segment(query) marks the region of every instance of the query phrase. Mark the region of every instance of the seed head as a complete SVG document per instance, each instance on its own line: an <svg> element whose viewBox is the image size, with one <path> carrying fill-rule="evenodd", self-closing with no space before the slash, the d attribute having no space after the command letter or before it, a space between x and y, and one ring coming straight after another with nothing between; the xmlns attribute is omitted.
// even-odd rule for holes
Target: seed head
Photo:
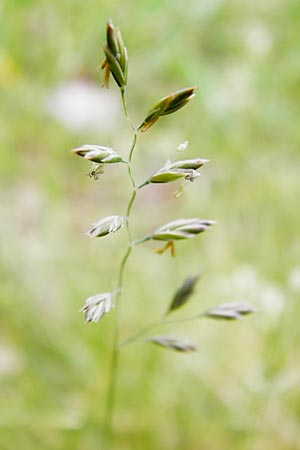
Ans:
<svg viewBox="0 0 300 450"><path fill-rule="evenodd" d="M241 318L242 316L252 314L255 310L252 305L244 303L236 302L227 302L209 310L204 313L205 316L209 318L215 319L232 320L236 320Z"/></svg>
<svg viewBox="0 0 300 450"><path fill-rule="evenodd" d="M158 240L168 241L173 240L179 240L189 238L194 238L198 234L207 230L210 226L215 224L217 222L210 220L204 220L196 218L192 219L180 219L169 223L163 226L154 232L151 239Z"/></svg>
<svg viewBox="0 0 300 450"><path fill-rule="evenodd" d="M205 159L196 158L198 159L193 159L181 161L173 162L167 161L164 167L157 172L152 175L150 179L150 183L165 183L173 181L181 178L185 178L186 180L193 181L200 175L196 170L209 161Z"/></svg>
<svg viewBox="0 0 300 450"><path fill-rule="evenodd" d="M97 322L102 318L104 314L108 313L114 306L112 301L113 293L102 293L90 297L86 299L84 306L78 311L86 313L84 319L86 323L91 322Z"/></svg>
<svg viewBox="0 0 300 450"><path fill-rule="evenodd" d="M191 100L195 95L197 87L193 87L179 90L159 100L148 112L145 119L139 127L138 130L145 131L149 128L158 120L160 116L171 114L181 108Z"/></svg>
<svg viewBox="0 0 300 450"><path fill-rule="evenodd" d="M116 82L120 88L124 88L127 82L128 57L126 48L124 45L121 33L119 29L115 26L110 19L107 24L106 32L107 38L107 42L103 46L104 52L106 57L101 66L101 68L105 70L104 74L104 78L103 85L108 88L109 82L109 76L111 72Z"/></svg>
<svg viewBox="0 0 300 450"><path fill-rule="evenodd" d="M188 302L190 298L194 293L195 289L195 285L196 285L200 277L200 275L195 275L197 276L192 276L185 279L184 281L177 290L168 309L167 314L171 312L180 308Z"/></svg>
<svg viewBox="0 0 300 450"><path fill-rule="evenodd" d="M171 337L152 336L154 337L147 338L147 341L155 344L167 349L173 350L179 352L185 353L192 352L197 350L194 344L191 343L186 340L179 339Z"/></svg>
<svg viewBox="0 0 300 450"><path fill-rule="evenodd" d="M71 152L77 155L81 156L90 161L100 164L110 163L125 162L120 155L117 154L112 148L98 145L86 144L82 146L71 150Z"/></svg>

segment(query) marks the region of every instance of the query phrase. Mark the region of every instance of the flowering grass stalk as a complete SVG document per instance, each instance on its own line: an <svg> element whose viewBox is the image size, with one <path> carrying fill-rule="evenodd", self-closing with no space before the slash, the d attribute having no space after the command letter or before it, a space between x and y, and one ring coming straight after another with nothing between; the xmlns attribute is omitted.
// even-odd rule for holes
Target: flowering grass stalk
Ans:
<svg viewBox="0 0 300 450"><path fill-rule="evenodd" d="M121 342L120 337L120 312L124 275L128 260L134 247L150 240L166 242L164 246L158 249L156 253L162 253L170 248L171 255L175 257L175 242L187 239L193 239L210 228L216 221L197 218L188 218L178 219L161 226L148 235L134 240L132 236L130 216L138 191L148 185L173 182L180 179L192 182L200 176L199 169L209 161L201 157L177 161L167 161L163 167L148 177L143 183L137 186L132 171L132 160L139 133L145 132L157 122L159 118L174 113L186 105L195 95L197 87L190 87L176 91L162 98L151 107L139 126L135 127L128 113L125 92L127 82L128 56L120 30L110 20L107 24L106 32L107 38L103 47L105 58L101 66L104 71L103 86L108 87L111 74L120 90L121 97L124 113L132 132L132 143L126 159L113 149L102 145L89 144L73 149L72 153L92 163L92 167L88 174L96 179L112 164L126 164L132 187L130 199L123 215L118 214L98 219L87 233L90 238L102 238L125 227L127 231L128 244L120 263L116 287L113 292L99 293L88 297L80 311L84 313L84 319L86 323L97 322L114 308L114 320L113 345L106 405L104 429L106 437L105 444L107 449L112 448L113 436L113 422L117 385L119 354L121 347L140 339L167 349L183 353L187 353L196 350L196 346L188 341L168 336L147 335L159 326L204 318L234 320L254 311L251 305L240 303L226 303L187 318L171 320L166 317L171 313L183 307L194 293L196 284L200 278L199 274L188 278L177 289L163 317L155 323L147 325ZM178 151L184 151L189 143L186 141L178 147Z"/></svg>
<svg viewBox="0 0 300 450"><path fill-rule="evenodd" d="M120 344L120 340L119 335L120 331L120 307L121 295L123 287L123 281L125 268L133 247L130 225L130 214L137 194L136 184L132 174L132 169L131 169L133 153L137 142L137 133L128 114L125 98L125 92L123 88L121 90L122 101L124 112L133 132L133 138L131 147L129 151L128 160L128 173L132 183L132 192L129 202L127 206L125 219L128 238L128 246L120 263L117 286L118 292L116 299L116 309L114 329L113 350L109 381L105 418L105 430L107 438L108 447L112 441L113 433L113 414L115 406L115 400L117 385L118 364Z"/></svg>

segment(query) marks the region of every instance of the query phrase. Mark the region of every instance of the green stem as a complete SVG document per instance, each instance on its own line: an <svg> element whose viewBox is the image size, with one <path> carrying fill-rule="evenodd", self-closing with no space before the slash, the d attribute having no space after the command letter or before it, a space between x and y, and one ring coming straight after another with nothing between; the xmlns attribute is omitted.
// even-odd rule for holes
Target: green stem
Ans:
<svg viewBox="0 0 300 450"><path fill-rule="evenodd" d="M108 386L104 428L106 433L106 450L112 448L113 438L113 419L116 400L116 394L118 373L119 353L120 344L119 341L120 317L120 308L124 274L128 259L132 250L132 243L130 225L130 216L132 207L137 193L136 184L132 172L132 158L137 139L137 133L128 114L125 98L125 93L124 89L121 89L122 102L126 118L130 124L134 134L132 144L129 151L128 164L128 171L133 187L132 193L126 211L126 226L128 237L128 246L120 264L118 276L116 300L113 341L113 349L109 375L109 386Z"/></svg>
<svg viewBox="0 0 300 450"><path fill-rule="evenodd" d="M134 132L134 135L132 145L129 153L128 164L128 171L133 187L135 191L136 189L136 184L134 178L132 174L132 158L134 149L136 144L137 138L137 132Z"/></svg>
<svg viewBox="0 0 300 450"><path fill-rule="evenodd" d="M126 118L129 123L131 127L133 132L136 133L136 130L130 117L128 113L126 102L125 95L125 87L121 88L121 95L122 103L124 111Z"/></svg>
<svg viewBox="0 0 300 450"><path fill-rule="evenodd" d="M105 429L107 433L108 445L112 439L112 422L115 402L116 388L119 354L119 333L120 311L119 304L123 282L124 271L126 266L126 263L133 247L129 246L121 261L118 277L118 283L117 287L118 291L116 295L116 301L114 330L113 345L113 350L110 369L110 380L107 397L105 420Z"/></svg>
<svg viewBox="0 0 300 450"><path fill-rule="evenodd" d="M151 183L150 179L147 179L147 180L138 186L137 189L140 189L147 185Z"/></svg>
<svg viewBox="0 0 300 450"><path fill-rule="evenodd" d="M138 240L132 241L132 246L134 246L148 241L152 238L151 234L150 236L147 236Z"/></svg>
<svg viewBox="0 0 300 450"><path fill-rule="evenodd" d="M127 345L137 340L142 337L150 331L162 324L164 322L156 322L158 323L154 323L142 328L140 331L125 339L121 342L120 341L119 347L122 347Z"/></svg>
<svg viewBox="0 0 300 450"><path fill-rule="evenodd" d="M180 319L170 320L166 320L162 319L161 321L153 323L143 328L135 334L134 335L130 336L124 340L119 344L119 348L127 345L137 340L142 337L143 337L150 331L162 325L176 324L178 323L196 320L200 318L204 317L204 314L198 314L198 315L186 318Z"/></svg>

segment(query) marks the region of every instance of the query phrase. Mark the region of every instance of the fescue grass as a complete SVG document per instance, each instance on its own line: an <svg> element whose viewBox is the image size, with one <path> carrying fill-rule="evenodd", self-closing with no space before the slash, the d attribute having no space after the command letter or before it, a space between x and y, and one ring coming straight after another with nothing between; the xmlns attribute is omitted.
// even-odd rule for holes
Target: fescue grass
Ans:
<svg viewBox="0 0 300 450"><path fill-rule="evenodd" d="M126 347L121 357L122 377L118 393L117 450L140 448L234 450L299 449L299 301L299 180L298 85L299 62L297 41L299 10L297 2L193 2L187 3L153 2L63 2L7 2L2 6L1 87L2 124L1 129L1 331L0 364L2 387L0 397L0 449L101 449L98 423L103 417L103 402L107 383L108 351L111 347L110 320L103 318L101 326L85 327L78 311L88 292L113 289L121 246L126 247L125 236L118 234L96 245L84 236L98 209L100 218L118 211L130 192L125 172L112 170L96 183L83 175L82 164L67 151L84 142L102 142L125 152L130 138L126 121L118 118L118 136L105 129L100 121L98 130L69 131L45 111L45 99L57 85L78 79L101 85L96 61L101 61L104 22L111 16L120 26L130 52L131 62L128 101L135 123L158 98L183 86L200 85L196 99L171 119L161 118L136 149L136 169L162 167L169 154L185 139L189 139L188 157L202 156L211 160L194 186L188 185L182 196L175 200L173 184L142 191L133 216L134 232L139 236L149 225L149 231L177 217L176 210L180 208L183 217L213 217L219 225L203 239L177 244L177 258L153 253L151 243L137 249L127 267L123 334L135 333L139 320L152 322L164 313L172 295L170 284L179 285L185 276L203 271L203 277L187 310L192 314L225 301L251 300L260 310L252 319L232 324L203 321L189 327L189 337L195 340L200 351L185 357L139 343ZM147 204L147 225L141 218ZM186 324L179 330L186 336ZM160 217L155 216L159 205Z"/></svg>

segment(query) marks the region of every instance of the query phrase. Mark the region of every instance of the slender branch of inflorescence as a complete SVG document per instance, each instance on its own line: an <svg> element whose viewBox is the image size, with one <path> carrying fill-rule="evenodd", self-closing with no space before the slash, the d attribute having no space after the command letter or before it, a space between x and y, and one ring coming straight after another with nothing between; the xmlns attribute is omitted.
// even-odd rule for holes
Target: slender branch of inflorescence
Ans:
<svg viewBox="0 0 300 450"><path fill-rule="evenodd" d="M120 264L118 276L115 315L113 346L113 351L110 369L109 384L107 399L105 418L105 428L108 440L108 445L110 445L112 440L112 426L115 403L116 392L118 371L119 350L120 346L119 338L120 320L120 307L124 274L127 262L133 248L130 225L130 216L132 208L137 193L136 184L132 172L132 159L137 139L137 132L132 122L128 113L125 97L125 90L121 88L121 95L124 112L133 132L133 138L128 157L128 171L133 187L131 196L126 211L126 226L128 237L128 246Z"/></svg>
<svg viewBox="0 0 300 450"><path fill-rule="evenodd" d="M133 132L136 133L136 130L130 117L128 113L126 101L125 96L125 90L126 89L122 88L119 90L121 91L121 95L122 103L125 115L131 127Z"/></svg>
<svg viewBox="0 0 300 450"><path fill-rule="evenodd" d="M148 235L150 236L147 236L138 240L132 241L132 246L138 245L144 243L148 241L152 238L152 235Z"/></svg>
<svg viewBox="0 0 300 450"><path fill-rule="evenodd" d="M140 189L147 185L151 183L150 179L147 179L146 181L140 184L137 188L138 189Z"/></svg>
<svg viewBox="0 0 300 450"><path fill-rule="evenodd" d="M149 332L156 328L160 326L167 325L175 324L185 322L197 320L206 316L205 315L204 313L202 314L198 314L195 316L193 316L186 318L171 320L165 320L163 319L157 322L151 324L143 328L136 333L120 342L119 347L122 347L134 342L143 337Z"/></svg>

